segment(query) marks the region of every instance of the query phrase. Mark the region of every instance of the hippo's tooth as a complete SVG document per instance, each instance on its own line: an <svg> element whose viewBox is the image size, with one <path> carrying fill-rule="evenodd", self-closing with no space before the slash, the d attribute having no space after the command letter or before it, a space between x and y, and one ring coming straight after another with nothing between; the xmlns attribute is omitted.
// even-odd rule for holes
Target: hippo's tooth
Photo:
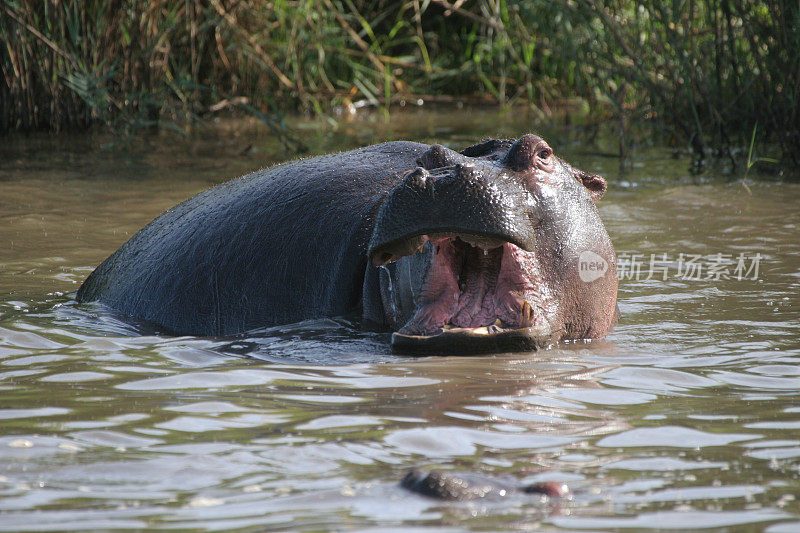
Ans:
<svg viewBox="0 0 800 533"><path fill-rule="evenodd" d="M506 241L500 238L466 233L455 233L453 236L475 247L481 248L485 253L489 250L497 248L503 245Z"/></svg>
<svg viewBox="0 0 800 533"><path fill-rule="evenodd" d="M533 325L533 310L530 304L527 300L524 300L521 306L520 313L519 322L518 327L523 328L529 327Z"/></svg>
<svg viewBox="0 0 800 533"><path fill-rule="evenodd" d="M375 266L383 266L400 258L396 255L389 252L382 252L373 255L371 259L371 263Z"/></svg>
<svg viewBox="0 0 800 533"><path fill-rule="evenodd" d="M416 236L389 244L371 252L370 256L370 260L373 266L383 266L402 257L413 255L423 248L428 239L426 235Z"/></svg>

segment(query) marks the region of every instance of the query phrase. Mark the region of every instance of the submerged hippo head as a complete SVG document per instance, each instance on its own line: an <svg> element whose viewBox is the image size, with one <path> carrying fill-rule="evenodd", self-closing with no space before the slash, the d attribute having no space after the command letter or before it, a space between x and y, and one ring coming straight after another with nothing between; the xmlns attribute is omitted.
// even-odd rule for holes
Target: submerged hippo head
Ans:
<svg viewBox="0 0 800 533"><path fill-rule="evenodd" d="M604 178L575 169L555 155L544 139L528 134L515 141L487 141L459 153L437 145L424 153L380 208L367 253L373 265L379 266L382 317L372 317L393 327L392 345L404 351L483 350L509 347L527 349L567 339L602 338L614 324L617 288L615 252L594 204L607 190Z"/></svg>

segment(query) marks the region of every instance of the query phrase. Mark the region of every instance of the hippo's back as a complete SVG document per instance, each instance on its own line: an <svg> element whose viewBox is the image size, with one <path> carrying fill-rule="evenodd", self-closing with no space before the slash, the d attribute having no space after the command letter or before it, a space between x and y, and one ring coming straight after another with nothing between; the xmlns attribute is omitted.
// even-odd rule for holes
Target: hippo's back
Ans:
<svg viewBox="0 0 800 533"><path fill-rule="evenodd" d="M378 206L429 145L410 142L389 142L352 151L294 161L246 175L203 192L163 213L130 239L91 274L77 292L78 302L100 301L128 315L163 326L176 333L205 335L230 334L256 328L345 313L357 306L364 274L365 254Z"/></svg>

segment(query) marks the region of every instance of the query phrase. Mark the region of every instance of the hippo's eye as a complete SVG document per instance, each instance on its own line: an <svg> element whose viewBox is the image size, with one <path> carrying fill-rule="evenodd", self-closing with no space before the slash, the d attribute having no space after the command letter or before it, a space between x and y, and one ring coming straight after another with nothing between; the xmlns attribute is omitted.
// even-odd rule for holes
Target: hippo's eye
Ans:
<svg viewBox="0 0 800 533"><path fill-rule="evenodd" d="M537 153L537 157L543 160L545 160L552 155L552 150L548 148L543 148Z"/></svg>

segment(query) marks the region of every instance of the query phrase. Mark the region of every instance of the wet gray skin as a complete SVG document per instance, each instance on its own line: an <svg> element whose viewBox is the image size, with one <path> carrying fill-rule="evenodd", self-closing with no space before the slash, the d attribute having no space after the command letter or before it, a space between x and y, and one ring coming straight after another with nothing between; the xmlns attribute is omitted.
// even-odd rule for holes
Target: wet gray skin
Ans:
<svg viewBox="0 0 800 533"><path fill-rule="evenodd" d="M617 286L614 250L594 205L607 187L603 178L577 170L555 156L546 142L532 134L516 140L488 140L459 152L435 145L399 141L278 165L214 187L165 212L128 241L89 276L76 295L79 302L99 301L129 316L178 334L224 335L315 318L360 313L367 328L393 331L392 347L407 352L473 352L510 349L531 349L566 339L603 337L614 324ZM602 267L602 276L586 280L579 275L579 260L586 259Z"/></svg>

